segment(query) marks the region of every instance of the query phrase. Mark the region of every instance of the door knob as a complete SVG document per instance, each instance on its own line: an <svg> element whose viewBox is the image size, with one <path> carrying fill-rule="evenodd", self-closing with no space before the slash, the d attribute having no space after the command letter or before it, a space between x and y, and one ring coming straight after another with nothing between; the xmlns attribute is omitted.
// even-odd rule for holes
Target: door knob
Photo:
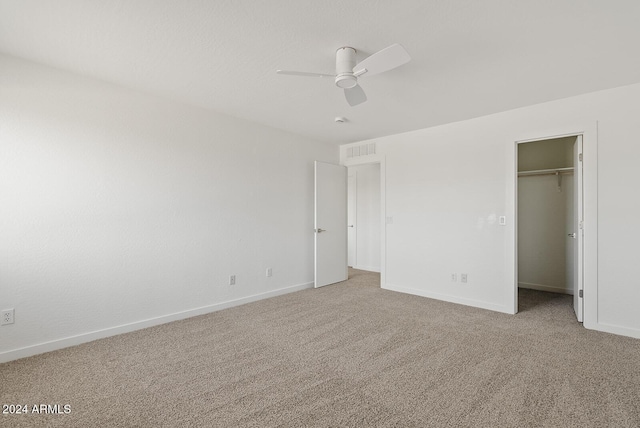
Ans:
<svg viewBox="0 0 640 428"><path fill-rule="evenodd" d="M355 226L353 225L348 225L348 227L352 228Z"/></svg>
<svg viewBox="0 0 640 428"><path fill-rule="evenodd" d="M576 237L576 233L572 233L568 234L568 236L575 239Z"/></svg>
<svg viewBox="0 0 640 428"><path fill-rule="evenodd" d="M316 234L317 233L320 233L326 231L326 230L319 228L317 229L315 229Z"/></svg>

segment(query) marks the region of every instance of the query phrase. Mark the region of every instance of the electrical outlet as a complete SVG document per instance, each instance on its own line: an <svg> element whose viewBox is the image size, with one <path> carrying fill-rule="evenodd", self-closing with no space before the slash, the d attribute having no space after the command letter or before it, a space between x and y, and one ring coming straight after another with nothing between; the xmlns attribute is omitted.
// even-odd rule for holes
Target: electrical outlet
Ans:
<svg viewBox="0 0 640 428"><path fill-rule="evenodd" d="M463 283L467 283L467 274L464 274L464 273L460 275L461 279L462 284Z"/></svg>
<svg viewBox="0 0 640 428"><path fill-rule="evenodd" d="M235 275L231 275L229 276L229 280L228 284L231 285L235 285L236 283L236 277Z"/></svg>
<svg viewBox="0 0 640 428"><path fill-rule="evenodd" d="M457 282L457 275L456 273L452 273L451 276L451 281L453 282Z"/></svg>
<svg viewBox="0 0 640 428"><path fill-rule="evenodd" d="M2 317L0 320L0 325L6 325L13 324L14 322L14 315L15 313L13 308L11 309L7 309L2 311Z"/></svg>
<svg viewBox="0 0 640 428"><path fill-rule="evenodd" d="M266 277L272 277L272 268L267 268L266 271Z"/></svg>

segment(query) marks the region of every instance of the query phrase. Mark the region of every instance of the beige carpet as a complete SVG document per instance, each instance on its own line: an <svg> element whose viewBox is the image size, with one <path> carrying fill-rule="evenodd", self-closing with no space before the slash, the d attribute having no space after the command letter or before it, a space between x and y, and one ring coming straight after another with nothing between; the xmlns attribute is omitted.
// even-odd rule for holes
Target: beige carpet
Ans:
<svg viewBox="0 0 640 428"><path fill-rule="evenodd" d="M521 290L521 313L513 316L381 290L377 285L378 275L352 270L349 281L315 290L307 290L185 320L0 365L0 404L70 404L70 415L1 415L0 426L129 427L195 426L210 427L326 427L330 426L373 427L636 427L640 426L640 340L586 330L574 320L569 296Z"/></svg>

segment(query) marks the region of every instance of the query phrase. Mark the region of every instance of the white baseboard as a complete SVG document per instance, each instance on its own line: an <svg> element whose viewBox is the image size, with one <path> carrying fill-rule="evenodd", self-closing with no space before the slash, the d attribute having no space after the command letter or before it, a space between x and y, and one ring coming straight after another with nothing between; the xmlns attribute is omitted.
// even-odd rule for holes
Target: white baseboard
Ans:
<svg viewBox="0 0 640 428"><path fill-rule="evenodd" d="M598 322L595 326L584 323L585 328L598 331L619 335L640 339L640 330L621 326Z"/></svg>
<svg viewBox="0 0 640 428"><path fill-rule="evenodd" d="M57 350L104 338L134 331L170 322L180 320L221 310L268 298L314 287L312 282L292 286L228 301L153 318L117 326L41 343L0 353L0 363L6 362L43 353Z"/></svg>
<svg viewBox="0 0 640 428"><path fill-rule="evenodd" d="M357 265L359 266L352 266L354 269L368 271L373 272L380 273L380 267L363 266Z"/></svg>
<svg viewBox="0 0 640 428"><path fill-rule="evenodd" d="M429 298L453 303L485 309L508 314L513 314L513 309L500 305L489 302L464 298L427 291L394 285L386 284L385 289Z"/></svg>
<svg viewBox="0 0 640 428"><path fill-rule="evenodd" d="M519 288L531 289L541 291L573 295L573 290L571 289L545 285L532 283L523 282L519 282L518 285Z"/></svg>

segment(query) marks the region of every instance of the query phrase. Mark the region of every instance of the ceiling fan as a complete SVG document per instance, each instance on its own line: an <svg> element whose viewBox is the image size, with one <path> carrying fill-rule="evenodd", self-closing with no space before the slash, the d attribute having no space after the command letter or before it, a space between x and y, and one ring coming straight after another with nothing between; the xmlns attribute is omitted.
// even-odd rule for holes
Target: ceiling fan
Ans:
<svg viewBox="0 0 640 428"><path fill-rule="evenodd" d="M318 77L322 78L329 77L334 78L336 86L344 89L345 97L347 101L353 107L366 101L367 98L363 90L358 84L358 77L363 77L370 76L388 71L409 62L411 58L405 49L400 44L394 44L377 52L356 64L356 49L349 47L341 47L336 52L336 74L328 74L281 70L277 70L277 74L311 77Z"/></svg>

